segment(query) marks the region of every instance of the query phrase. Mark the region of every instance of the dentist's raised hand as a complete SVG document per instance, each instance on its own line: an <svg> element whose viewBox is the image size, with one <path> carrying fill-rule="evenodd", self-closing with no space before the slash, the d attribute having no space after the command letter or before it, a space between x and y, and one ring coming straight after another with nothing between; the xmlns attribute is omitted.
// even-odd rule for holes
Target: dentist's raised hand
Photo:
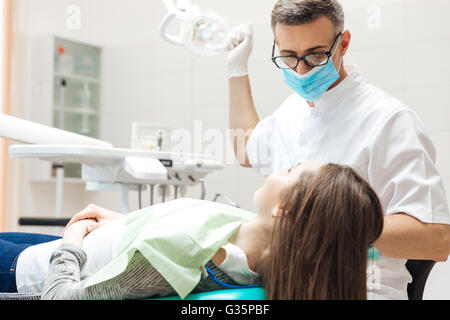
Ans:
<svg viewBox="0 0 450 320"><path fill-rule="evenodd" d="M231 31L226 40L226 47L229 52L227 59L228 71L229 78L238 77L248 75L248 63L250 55L253 49L253 30L252 25L249 23L244 25L240 25L236 27Z"/></svg>
<svg viewBox="0 0 450 320"><path fill-rule="evenodd" d="M62 237L65 231L74 223L83 220L87 220L92 219L96 221L99 225L99 226L103 225L108 222L123 217L124 215L120 213L113 211L91 204L78 213L74 215L67 225L64 230L61 234Z"/></svg>
<svg viewBox="0 0 450 320"><path fill-rule="evenodd" d="M230 111L229 124L232 134L232 138L235 155L240 165L246 167L251 166L246 153L246 145L249 138L249 133L257 124L259 120L254 104L250 86L250 81L248 75L248 61L253 49L253 30L252 26L249 22L248 24L239 26L233 29L228 36L226 42L229 51L227 59L229 82ZM234 136L236 132L240 133L238 137ZM245 140L245 144L240 142Z"/></svg>

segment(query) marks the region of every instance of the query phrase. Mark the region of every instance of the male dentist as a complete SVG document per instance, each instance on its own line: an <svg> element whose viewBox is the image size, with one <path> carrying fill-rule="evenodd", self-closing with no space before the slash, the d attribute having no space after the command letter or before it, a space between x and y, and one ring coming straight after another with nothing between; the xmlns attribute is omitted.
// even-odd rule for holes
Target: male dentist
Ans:
<svg viewBox="0 0 450 320"><path fill-rule="evenodd" d="M245 135L245 144L239 145L237 138L234 143L235 152L241 165L255 168L262 174L290 167L301 161L328 162L351 166L366 178L379 195L385 211L385 226L381 236L374 245L382 255L377 264L380 269L378 283L368 286L368 299L407 299L407 285L412 279L404 264L409 259L446 261L450 252L450 216L442 180L435 166L435 150L420 121L415 113L401 102L383 91L365 82L355 66L344 65L343 59L350 45L351 33L344 29L344 10L337 0L281 0L276 3L272 13L272 26L275 38L272 56L273 67L280 69L280 77L294 92L272 115L263 120L259 119L253 102L247 68L248 60L252 50L253 38L251 25L241 26L235 29L230 38L228 61L230 97L230 129L253 133Z"/></svg>

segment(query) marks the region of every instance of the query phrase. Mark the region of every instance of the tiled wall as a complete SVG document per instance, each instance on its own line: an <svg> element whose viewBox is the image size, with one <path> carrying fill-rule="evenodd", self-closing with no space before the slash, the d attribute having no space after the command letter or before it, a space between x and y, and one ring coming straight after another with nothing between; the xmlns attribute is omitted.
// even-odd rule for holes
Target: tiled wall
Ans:
<svg viewBox="0 0 450 320"><path fill-rule="evenodd" d="M159 39L158 26L166 10L161 1L135 0L131 1L115 0L20 0L29 6L26 18L27 34L48 32L105 45L103 94L102 137L120 147L130 147L131 122L136 120L171 124L175 127L191 129L195 120L202 121L204 128L216 128L224 131L228 126L228 100L225 57L198 57L183 49L171 46ZM342 0L346 14L347 28L352 32L352 43L345 60L345 64L358 64L360 72L366 80L400 98L419 114L437 149L437 164L450 193L450 101L447 96L450 86L450 61L448 54L450 47L450 20L446 17L450 9L450 0ZM281 81L281 74L270 62L273 37L270 26L270 13L275 0L229 1L194 0L194 2L228 17L233 25L250 22L254 25L255 47L250 63L250 76L254 98L258 113L263 118L271 114L292 91ZM215 193L224 193L244 208L253 210L252 196L254 191L264 180L253 171L228 164L224 170L210 175L207 180L207 198L211 200ZM450 263L437 264L430 278L425 295L428 298L450 298ZM82 204L67 202L67 208L82 207L92 202L118 210L118 198L108 193L83 193ZM83 28L79 31L65 31L65 8L74 2L83 8ZM188 196L199 196L199 187L189 190ZM136 194L129 198L135 204Z"/></svg>

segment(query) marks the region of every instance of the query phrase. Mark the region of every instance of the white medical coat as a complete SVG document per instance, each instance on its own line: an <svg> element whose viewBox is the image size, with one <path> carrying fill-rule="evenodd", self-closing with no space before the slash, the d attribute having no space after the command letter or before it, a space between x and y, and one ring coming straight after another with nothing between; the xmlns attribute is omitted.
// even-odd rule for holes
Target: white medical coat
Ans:
<svg viewBox="0 0 450 320"><path fill-rule="evenodd" d="M290 168L298 162L310 161L346 165L353 167L363 177L367 180L378 194L382 203L385 214L406 213L426 223L450 224L450 216L442 180L435 165L436 155L435 148L426 133L423 124L414 112L398 100L379 89L366 83L358 73L356 67L345 67L350 71L347 77L337 86L329 91L312 107L297 94L291 95L272 115L258 123L247 144L247 154L250 162L261 174L266 175L284 168ZM381 271L379 286L368 285L368 299L407 299L407 285L412 279L405 266L406 260L381 257L377 264Z"/></svg>

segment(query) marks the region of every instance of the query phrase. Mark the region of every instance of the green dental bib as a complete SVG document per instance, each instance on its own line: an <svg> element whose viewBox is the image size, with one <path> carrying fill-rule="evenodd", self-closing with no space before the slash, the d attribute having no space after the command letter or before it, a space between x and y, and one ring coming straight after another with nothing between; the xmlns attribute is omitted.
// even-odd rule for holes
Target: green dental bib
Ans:
<svg viewBox="0 0 450 320"><path fill-rule="evenodd" d="M178 294L181 298L185 298L195 287L201 279L203 267L240 227L244 223L253 219L256 215L245 210L214 202L184 198L152 206L129 214L126 218L126 230L122 236L120 254L107 265L87 280L86 288L111 279L125 271L136 251L140 252L162 275Z"/></svg>

